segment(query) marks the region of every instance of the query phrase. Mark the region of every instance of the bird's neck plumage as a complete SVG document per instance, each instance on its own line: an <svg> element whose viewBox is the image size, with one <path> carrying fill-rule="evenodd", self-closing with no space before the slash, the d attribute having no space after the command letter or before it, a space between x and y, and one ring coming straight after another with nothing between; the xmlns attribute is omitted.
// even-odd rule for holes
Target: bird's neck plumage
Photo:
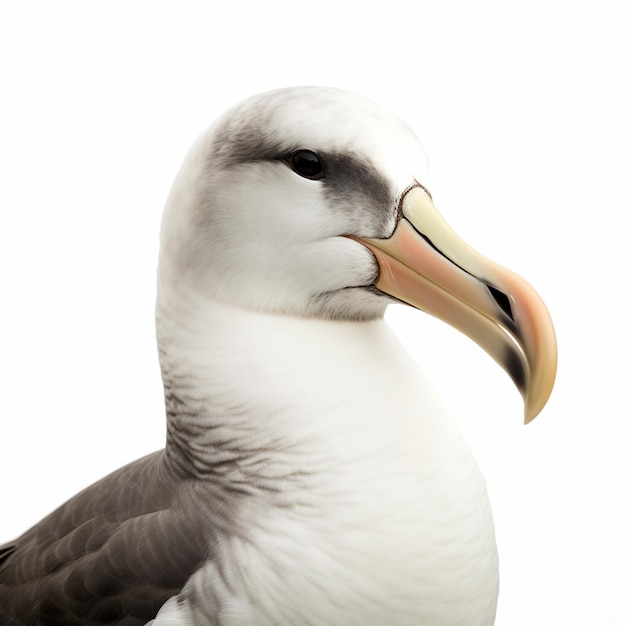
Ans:
<svg viewBox="0 0 626 626"><path fill-rule="evenodd" d="M432 391L383 321L355 322L298 318L254 312L218 303L181 289L160 291L157 312L158 339L168 418L168 444L184 451L195 472L205 473L225 458L248 458L252 467L268 466L272 454L300 456L305 448L347 458L384 454L385 446L396 455L404 442L428 439L445 434L450 425Z"/></svg>
<svg viewBox="0 0 626 626"><path fill-rule="evenodd" d="M247 311L209 301L179 289L160 289L157 310L158 341L168 414L168 449L181 470L225 490L239 501L238 519L248 519L243 542L231 537L222 541L223 559L258 580L274 581L282 559L294 560L289 570L305 569L292 579L263 588L253 585L245 593L278 593L285 601L272 609L286 614L264 621L260 597L242 605L241 623L292 623L293 616L314 615L313 623L346 624L356 623L443 624L453 610L461 623L491 624L497 590L497 565L490 511L483 480L462 437L437 400L437 396L383 321L345 322L291 318ZM201 599L219 574L210 562L190 582L189 592ZM316 603L308 582L323 581L325 597L338 596L330 604ZM424 589L426 607L434 594L442 615L423 611L415 589ZM226 593L220 602L205 600L201 619L208 619L216 605L233 599ZM327 552L319 572L314 565L320 550ZM346 612L324 613L336 601ZM482 617L464 623L468 614Z"/></svg>

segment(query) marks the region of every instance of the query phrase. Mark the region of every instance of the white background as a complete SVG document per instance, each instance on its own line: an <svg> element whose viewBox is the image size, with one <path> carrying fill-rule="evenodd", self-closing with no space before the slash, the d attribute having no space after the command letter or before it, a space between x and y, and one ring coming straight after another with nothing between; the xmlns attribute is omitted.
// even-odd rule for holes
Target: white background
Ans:
<svg viewBox="0 0 626 626"><path fill-rule="evenodd" d="M461 422L485 474L491 494L501 558L501 589L498 626L626 625L624 515L624 272L626 53L623 8L616 2L496 1L376 3L311 0L307 2L125 3L3 2L0 6L0 474L1 486L0 541L11 539L74 493L115 468L162 445L165 421L152 322L160 213L171 181L192 138L228 105L256 92L292 84L325 84L356 91L394 109L416 129L431 156L432 190L438 208L468 243L523 275L542 294L553 316L560 344L560 370L552 399L535 423L522 427L522 404L513 385L490 359L456 331L409 308L391 310L388 319L441 390Z"/></svg>

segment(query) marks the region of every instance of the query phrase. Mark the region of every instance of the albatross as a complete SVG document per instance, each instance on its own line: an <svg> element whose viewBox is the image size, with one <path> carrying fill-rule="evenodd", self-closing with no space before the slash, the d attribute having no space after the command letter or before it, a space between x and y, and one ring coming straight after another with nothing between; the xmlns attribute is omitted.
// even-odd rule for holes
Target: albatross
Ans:
<svg viewBox="0 0 626 626"><path fill-rule="evenodd" d="M523 397L526 423L538 415L551 393L556 371L556 343L550 316L540 297L522 278L487 259L464 243L437 212L427 182L427 159L412 129L386 109L351 93L330 88L300 87L276 90L251 97L222 114L193 144L174 182L164 210L159 261L156 329L166 408L166 443L164 449L132 462L79 493L0 551L0 623L6 626L29 624L216 625L371 625L484 626L495 621L499 576L492 516L484 479L459 428L420 369L382 319L388 303L402 302L440 318L476 341L508 372Z"/></svg>

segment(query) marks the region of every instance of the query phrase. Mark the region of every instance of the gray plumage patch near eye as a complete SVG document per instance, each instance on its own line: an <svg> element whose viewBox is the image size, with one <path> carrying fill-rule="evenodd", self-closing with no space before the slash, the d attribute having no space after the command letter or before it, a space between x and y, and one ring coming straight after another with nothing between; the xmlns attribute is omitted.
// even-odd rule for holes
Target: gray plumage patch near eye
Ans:
<svg viewBox="0 0 626 626"><path fill-rule="evenodd" d="M247 106L241 110L237 109L214 130L212 141L212 152L211 157L226 167L241 163L266 160L277 160L299 147L295 145L287 145L268 130L273 127L272 119L276 108L266 106Z"/></svg>
<svg viewBox="0 0 626 626"><path fill-rule="evenodd" d="M321 152L325 165L326 175L322 182L328 205L338 212L343 212L347 215L353 215L355 219L353 234L360 236L380 237L389 236L388 225L394 221L395 205L391 184L366 157L354 154L329 154Z"/></svg>
<svg viewBox="0 0 626 626"><path fill-rule="evenodd" d="M361 155L344 152L323 151L316 146L287 144L262 132L264 114L253 115L243 124L232 125L225 123L213 135L213 150L211 160L223 167L232 167L246 163L263 161L276 162L284 159L295 150L315 150L323 160L325 175L319 182L323 187L328 206L353 218L351 234L359 236L380 237L391 236L390 226L395 222L395 202L391 184L367 158Z"/></svg>
<svg viewBox="0 0 626 626"><path fill-rule="evenodd" d="M212 137L211 162L226 168L245 163L264 161L274 162L285 159L296 150L309 150L317 152L324 161L325 176L320 182L324 188L328 204L338 211L358 217L353 234L364 236L390 236L389 227L392 223L395 207L392 185L366 156L335 146L327 151L321 145L304 145L280 137L276 129L280 126L280 112L286 102L277 101L273 103L269 99L255 104L249 102L236 109L215 128Z"/></svg>

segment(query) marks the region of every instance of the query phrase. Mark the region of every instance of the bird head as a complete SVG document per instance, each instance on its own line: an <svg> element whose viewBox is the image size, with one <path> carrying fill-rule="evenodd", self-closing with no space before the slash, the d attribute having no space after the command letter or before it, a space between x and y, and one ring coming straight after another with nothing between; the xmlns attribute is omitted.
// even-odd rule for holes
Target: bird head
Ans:
<svg viewBox="0 0 626 626"><path fill-rule="evenodd" d="M415 134L403 121L378 105L348 92L329 88L303 87L277 90L255 96L228 110L195 142L176 179L165 209L161 241L160 284L188 289L202 297L253 310L294 316L349 320L366 320L381 317L389 301L401 301L436 316L468 335L505 368L524 397L526 422L537 416L551 393L556 371L556 341L550 317L540 297L522 278L483 257L460 239L437 212L428 189L427 156Z"/></svg>

